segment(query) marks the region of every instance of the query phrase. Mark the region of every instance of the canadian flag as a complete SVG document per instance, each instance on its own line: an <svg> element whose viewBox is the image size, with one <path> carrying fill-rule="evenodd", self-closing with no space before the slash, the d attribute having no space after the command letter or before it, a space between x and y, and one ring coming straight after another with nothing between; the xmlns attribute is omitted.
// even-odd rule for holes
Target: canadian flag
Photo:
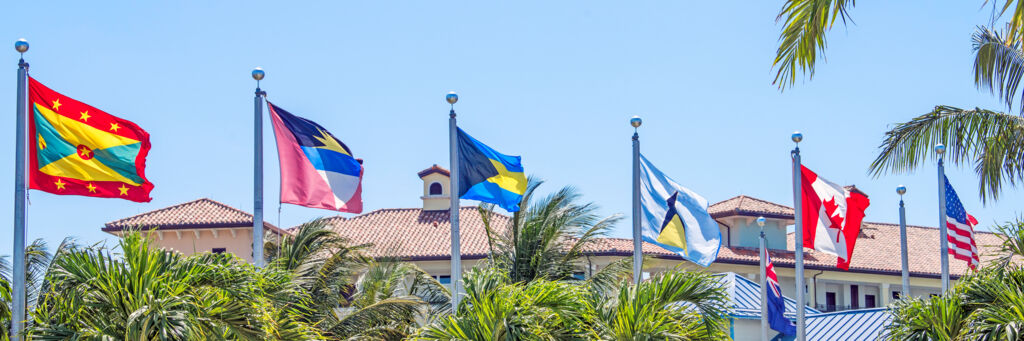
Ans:
<svg viewBox="0 0 1024 341"><path fill-rule="evenodd" d="M870 204L869 198L859 191L851 191L841 186L826 180L807 168L801 166L803 237L803 246L811 249L838 256L837 267L844 270L848 270L856 241L866 209Z"/></svg>

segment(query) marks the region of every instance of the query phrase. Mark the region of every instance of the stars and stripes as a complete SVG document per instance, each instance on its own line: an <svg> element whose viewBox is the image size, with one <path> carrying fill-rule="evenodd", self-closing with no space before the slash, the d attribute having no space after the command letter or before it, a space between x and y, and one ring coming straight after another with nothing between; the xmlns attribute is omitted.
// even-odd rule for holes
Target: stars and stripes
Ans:
<svg viewBox="0 0 1024 341"><path fill-rule="evenodd" d="M958 196L944 175L945 186L946 212L946 223L948 230L947 238L949 243L948 251L957 259L965 261L971 269L976 270L980 262L978 249L974 237L974 231L973 227L978 224L977 220L972 216L966 212Z"/></svg>

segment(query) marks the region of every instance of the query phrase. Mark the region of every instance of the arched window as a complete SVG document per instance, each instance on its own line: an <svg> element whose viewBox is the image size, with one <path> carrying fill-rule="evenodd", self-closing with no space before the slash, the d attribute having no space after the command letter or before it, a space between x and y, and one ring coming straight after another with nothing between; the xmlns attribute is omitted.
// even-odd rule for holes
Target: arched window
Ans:
<svg viewBox="0 0 1024 341"><path fill-rule="evenodd" d="M433 182L435 183L430 184L428 194L431 195L440 195L443 193L443 189L441 184L437 182Z"/></svg>

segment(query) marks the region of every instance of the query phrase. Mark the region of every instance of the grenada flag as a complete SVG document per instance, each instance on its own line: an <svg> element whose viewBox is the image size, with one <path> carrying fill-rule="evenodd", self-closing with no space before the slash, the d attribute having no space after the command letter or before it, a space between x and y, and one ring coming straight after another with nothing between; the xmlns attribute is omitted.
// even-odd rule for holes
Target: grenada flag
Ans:
<svg viewBox="0 0 1024 341"><path fill-rule="evenodd" d="M29 188L60 195L76 195L111 198L119 198L139 202L151 202L150 192L154 187L144 175L146 158L150 148L149 134L132 122L116 117L96 108L80 102L51 90L30 76L29 81L29 111L28 120L29 156Z"/></svg>

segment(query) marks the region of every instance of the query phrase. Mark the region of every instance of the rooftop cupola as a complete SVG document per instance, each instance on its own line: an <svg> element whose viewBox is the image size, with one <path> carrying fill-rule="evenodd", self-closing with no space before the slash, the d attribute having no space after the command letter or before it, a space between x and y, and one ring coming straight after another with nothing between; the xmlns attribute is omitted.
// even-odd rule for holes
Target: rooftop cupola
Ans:
<svg viewBox="0 0 1024 341"><path fill-rule="evenodd" d="M451 205L450 198L450 171L435 164L432 166L417 173L423 182L423 194L421 198L423 202L423 210L429 211L446 210L450 209Z"/></svg>

